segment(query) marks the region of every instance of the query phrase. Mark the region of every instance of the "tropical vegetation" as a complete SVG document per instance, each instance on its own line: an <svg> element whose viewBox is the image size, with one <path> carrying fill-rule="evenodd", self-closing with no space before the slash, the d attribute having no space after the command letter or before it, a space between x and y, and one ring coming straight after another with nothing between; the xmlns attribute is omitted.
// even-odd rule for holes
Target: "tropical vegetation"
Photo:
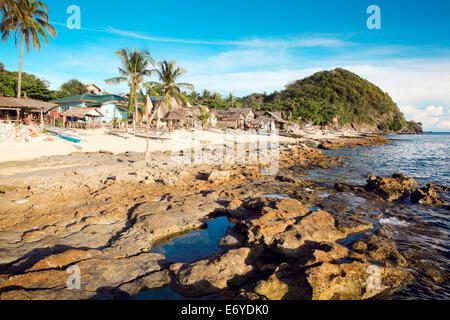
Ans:
<svg viewBox="0 0 450 320"><path fill-rule="evenodd" d="M141 51L137 51L135 47L134 50L122 49L117 51L116 54L119 58L121 62L121 67L119 67L119 72L120 76L105 80L106 83L117 84L126 82L130 89L128 107L128 114L132 115L133 105L135 108L135 115L134 119L137 119L138 105L138 92L141 90L142 86L146 79L151 77L152 71L151 67L155 65L155 61L150 55L149 51L145 49Z"/></svg>
<svg viewBox="0 0 450 320"><path fill-rule="evenodd" d="M398 107L387 93L368 81L349 71L339 68L334 70L319 72L307 78L290 83L281 91L276 91L270 94L264 93L260 94L256 93L240 98L236 98L231 95L226 99L221 98L219 94L214 94L206 90L201 94L194 92L187 96L191 101L205 105L215 109L228 109L232 107L247 107L256 110L283 111L286 119L297 121L304 121L317 124L333 123L334 118L338 118L341 123L360 125L365 124L377 127L383 131L398 131L404 129L412 130L421 128L421 125L414 122L407 122Z"/></svg>
<svg viewBox="0 0 450 320"><path fill-rule="evenodd" d="M16 46L20 43L20 60L17 84L17 97L20 99L22 90L22 72L24 48L25 44L29 53L31 44L38 52L41 48L41 37L48 45L48 35L54 38L57 33L55 28L49 23L48 8L42 1L30 0L4 0L0 2L0 9L3 15L0 25L0 31L2 38L2 42L8 41L10 37L10 33L14 33Z"/></svg>
<svg viewBox="0 0 450 320"><path fill-rule="evenodd" d="M153 96L162 97L166 104L167 109L168 108L172 97L184 103L188 102L188 98L182 91L183 89L194 90L194 85L187 83L179 83L178 81L180 77L187 73L186 69L176 66L176 61L172 60L168 61L157 62L157 67L151 71L152 76L156 76L158 80L157 82L154 81L146 83L145 86L148 90L148 94Z"/></svg>
<svg viewBox="0 0 450 320"><path fill-rule="evenodd" d="M64 98L88 93L86 86L87 85L83 83L77 79L71 79L61 85L59 91L56 92L57 99L58 98Z"/></svg>

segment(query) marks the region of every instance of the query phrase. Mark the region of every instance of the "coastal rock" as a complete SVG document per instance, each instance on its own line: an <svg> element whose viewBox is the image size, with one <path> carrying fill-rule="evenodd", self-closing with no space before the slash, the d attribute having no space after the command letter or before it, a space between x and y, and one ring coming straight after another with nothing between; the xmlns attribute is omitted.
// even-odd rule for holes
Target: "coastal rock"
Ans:
<svg viewBox="0 0 450 320"><path fill-rule="evenodd" d="M334 150L346 148L356 148L372 146L390 144L389 140L383 136L369 136L371 137L357 138L340 138L320 143L319 146L320 149L329 150Z"/></svg>
<svg viewBox="0 0 450 320"><path fill-rule="evenodd" d="M215 183L222 182L229 179L231 175L231 172L229 171L225 171L215 170L211 172L208 178L208 181L212 183Z"/></svg>
<svg viewBox="0 0 450 320"><path fill-rule="evenodd" d="M415 203L417 203L425 205L434 205L438 206L441 205L445 205L445 202L437 195L435 186L431 184L429 184L425 187L420 189L416 189L411 195L411 200Z"/></svg>
<svg viewBox="0 0 450 320"><path fill-rule="evenodd" d="M317 267L311 268L306 271L306 278L308 283L312 289L312 300L359 300L372 298L387 291L391 291L399 287L404 285L409 281L411 276L402 268L390 266L384 266L374 265L368 262L353 261L355 262L341 264L325 263Z"/></svg>
<svg viewBox="0 0 450 320"><path fill-rule="evenodd" d="M402 267L406 267L407 265L406 259L399 253L395 246L393 241L381 237L376 235L369 235L362 237L351 245L353 249L349 257L353 259L363 260L382 261L383 263Z"/></svg>
<svg viewBox="0 0 450 320"><path fill-rule="evenodd" d="M80 290L71 290L67 288L70 275L75 274L59 267L69 262L58 257L48 259L45 263L53 268L35 272L36 267L23 274L12 276L0 284L0 299L6 299L19 296L26 298L25 292L31 293L36 291L40 294L29 294L30 299L52 299L56 296L60 299L81 299L96 298L101 300L102 296L108 299L119 292L118 287L130 291L137 291L141 290L140 286L150 287L153 285L157 287L168 283L166 278L165 282L163 275L152 282L148 278L152 273L160 272L168 266L164 256L157 254L144 254L124 259L110 259L98 256L90 259L86 256L82 257L73 251L70 255L65 255L70 261L70 257L78 259L83 258L87 259L71 265L80 269ZM40 262L38 266L43 266L45 262ZM147 281L141 280L147 276ZM127 293L123 290L122 295Z"/></svg>
<svg viewBox="0 0 450 320"><path fill-rule="evenodd" d="M381 197L385 200L391 202L410 195L412 191L417 185L415 180L406 176L402 174L394 174L392 178L371 176L367 181L366 190L374 193Z"/></svg>
<svg viewBox="0 0 450 320"><path fill-rule="evenodd" d="M346 234L338 230L335 226L335 221L330 214L321 210L313 212L292 225L288 226L284 232L275 236L272 245L274 249L285 255L296 257L301 256L304 252L305 248L304 247L306 243L313 242L317 243L324 242L333 242L339 239L345 238Z"/></svg>
<svg viewBox="0 0 450 320"><path fill-rule="evenodd" d="M332 216L325 211L319 210L312 212L298 201L291 199L262 199L251 202L247 205L258 211L258 215L254 217L238 223L238 228L247 235L248 244L271 248L285 255L295 257L303 254L304 250L303 246L309 242L332 242L345 237L345 233L341 232L335 227L336 222Z"/></svg>
<svg viewBox="0 0 450 320"><path fill-rule="evenodd" d="M251 253L251 248L242 248L233 250L221 255L217 255L204 260L198 261L191 264L175 264L170 267L170 271L173 279L172 284L173 288L178 292L188 297L194 297L203 296L221 291L221 290L229 287L241 285L249 279L254 273L254 267L249 264Z"/></svg>
<svg viewBox="0 0 450 320"><path fill-rule="evenodd" d="M226 249L229 249L241 247L245 242L244 235L240 233L236 226L232 227L229 227L227 231L225 236L221 239L219 243L219 247Z"/></svg>

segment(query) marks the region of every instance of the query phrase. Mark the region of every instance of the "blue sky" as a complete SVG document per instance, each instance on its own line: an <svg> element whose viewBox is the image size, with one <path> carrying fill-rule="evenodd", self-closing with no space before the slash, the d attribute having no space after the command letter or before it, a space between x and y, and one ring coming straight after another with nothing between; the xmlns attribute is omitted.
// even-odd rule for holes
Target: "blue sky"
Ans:
<svg viewBox="0 0 450 320"><path fill-rule="evenodd" d="M58 36L39 52L33 51L24 57L24 71L36 74L50 82L53 90L69 79L77 78L87 83L95 83L109 92L127 92L126 85L106 85L103 80L117 75L118 60L114 53L121 48L147 48L156 60L175 60L189 71L181 81L193 83L198 91L206 89L224 94L231 92L239 96L255 92L270 92L283 89L287 83L310 75L318 71L340 67L348 69L373 82L390 94L408 118L423 122L426 130L450 131L450 23L449 18L450 0L417 1L407 0L388 1L364 0L319 1L283 0L274 1L254 0L130 1L44 0L50 8L50 19L58 29ZM17 70L19 59L13 40L0 45L0 61L6 65L8 70ZM81 8L81 30L69 30L65 24L70 15L65 12L71 4ZM370 5L378 5L381 10L381 30L368 30L366 23L370 15L366 11Z"/></svg>

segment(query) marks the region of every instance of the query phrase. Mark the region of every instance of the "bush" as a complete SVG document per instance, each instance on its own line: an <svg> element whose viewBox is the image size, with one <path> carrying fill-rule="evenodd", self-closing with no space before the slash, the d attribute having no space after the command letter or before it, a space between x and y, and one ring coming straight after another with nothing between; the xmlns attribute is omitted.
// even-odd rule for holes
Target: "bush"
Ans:
<svg viewBox="0 0 450 320"><path fill-rule="evenodd" d="M379 130L380 130L384 132L388 131L389 129L389 125L386 123L382 123L378 126Z"/></svg>

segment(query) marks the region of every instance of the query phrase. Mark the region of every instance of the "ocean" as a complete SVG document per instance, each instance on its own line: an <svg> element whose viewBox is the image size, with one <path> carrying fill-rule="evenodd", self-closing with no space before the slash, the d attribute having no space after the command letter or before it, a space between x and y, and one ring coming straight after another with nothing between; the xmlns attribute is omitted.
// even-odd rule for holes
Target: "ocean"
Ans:
<svg viewBox="0 0 450 320"><path fill-rule="evenodd" d="M306 178L321 182L332 190L333 185L338 182L356 185L365 185L368 176L372 175L381 176L391 176L395 173L401 173L413 178L422 186L431 183L438 185L450 186L450 133L435 133L422 135L403 135L387 136L392 141L389 145L358 149L348 149L325 151L328 155L340 157L349 165L326 170L322 169L312 170ZM395 209L381 221L393 230L397 247L410 263L410 268L415 279L415 283L386 298L391 299L450 299L450 284L449 280L450 268L450 218L449 211L442 207L424 206L412 203L407 199L400 203L399 209ZM450 202L450 194L441 194L442 199Z"/></svg>

